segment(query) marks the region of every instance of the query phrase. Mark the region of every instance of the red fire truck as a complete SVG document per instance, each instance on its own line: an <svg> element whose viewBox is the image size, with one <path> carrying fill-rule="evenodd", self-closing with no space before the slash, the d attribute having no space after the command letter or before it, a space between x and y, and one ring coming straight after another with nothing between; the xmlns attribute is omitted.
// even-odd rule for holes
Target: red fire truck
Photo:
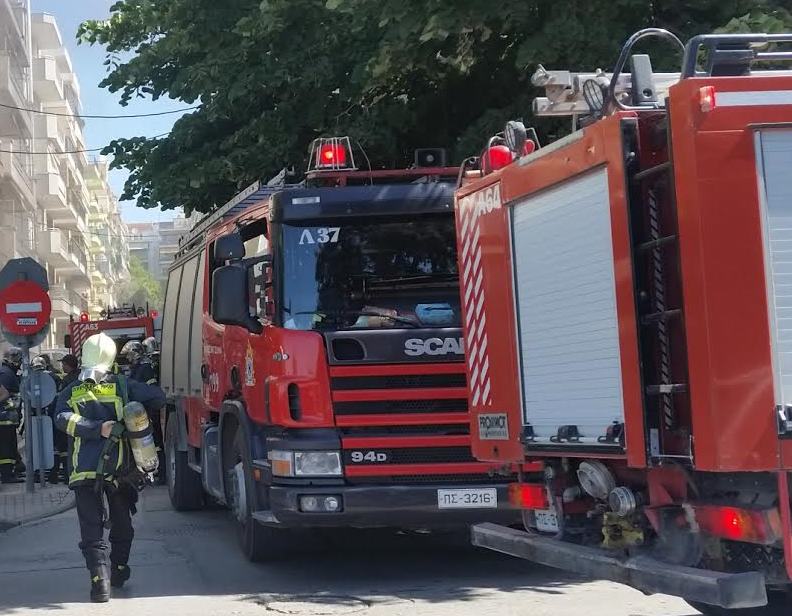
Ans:
<svg viewBox="0 0 792 616"><path fill-rule="evenodd" d="M113 338L119 351L129 340L136 340L140 341L158 334L157 322L159 318L158 312L145 307L140 307L132 305L125 305L118 307L108 307L103 310L98 320L92 320L89 313L83 312L77 320L71 318L69 326L69 332L63 344L72 353L80 357L82 345L86 338L96 333L103 332Z"/></svg>
<svg viewBox="0 0 792 616"><path fill-rule="evenodd" d="M163 315L161 383L169 397L166 443L170 499L177 510L200 508L207 497L229 506L236 519L243 551L251 560L272 559L290 548L295 528L388 526L419 529L466 524L484 520L519 521L519 512L508 503L507 478L494 473L499 464L477 462L471 455L452 198L458 169L437 166L443 151L418 151L415 168L397 171L356 170L348 138L320 139L313 146L307 178L298 185L285 185L282 177L265 185L255 184L203 220L186 236L169 274Z"/></svg>
<svg viewBox="0 0 792 616"><path fill-rule="evenodd" d="M494 172L467 170L456 204L474 455L510 468L530 462L544 465L543 480L526 477L512 486L511 497L522 509L525 531L484 523L473 527L474 544L551 566L626 583L646 592L680 595L706 614L791 613L792 525L790 510L792 450L792 74L778 67L792 59L792 35L705 35L683 44L664 30L641 31L627 42L612 74L538 70L533 81L548 93L533 104L536 115L576 116L577 131L526 156L524 126L511 122L486 153ZM681 74L654 74L648 55L631 55L634 42L649 36L662 37L685 50Z"/></svg>

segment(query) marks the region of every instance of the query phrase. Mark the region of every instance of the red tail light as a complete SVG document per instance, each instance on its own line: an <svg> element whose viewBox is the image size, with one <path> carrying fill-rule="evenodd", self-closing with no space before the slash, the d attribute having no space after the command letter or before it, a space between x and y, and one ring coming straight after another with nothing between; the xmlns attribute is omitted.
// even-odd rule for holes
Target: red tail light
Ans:
<svg viewBox="0 0 792 616"><path fill-rule="evenodd" d="M701 111L707 113L715 109L717 104L716 97L716 91L714 86L705 86L700 88L699 93L699 100Z"/></svg>
<svg viewBox="0 0 792 616"><path fill-rule="evenodd" d="M346 149L343 145L331 143L326 143L321 146L317 152L317 159L316 164L317 168L341 168L346 166L347 162L347 154Z"/></svg>
<svg viewBox="0 0 792 616"><path fill-rule="evenodd" d="M732 507L712 506L696 506L694 508L697 523L703 532L718 537L729 540L768 545L776 543L782 536L782 526L778 510L774 509L757 510Z"/></svg>
<svg viewBox="0 0 792 616"><path fill-rule="evenodd" d="M150 312L150 316L155 319L159 316L159 312L156 310L151 310Z"/></svg>
<svg viewBox="0 0 792 616"><path fill-rule="evenodd" d="M514 506L521 509L532 509L543 510L549 508L549 503L545 486L540 484L509 484L509 502Z"/></svg>

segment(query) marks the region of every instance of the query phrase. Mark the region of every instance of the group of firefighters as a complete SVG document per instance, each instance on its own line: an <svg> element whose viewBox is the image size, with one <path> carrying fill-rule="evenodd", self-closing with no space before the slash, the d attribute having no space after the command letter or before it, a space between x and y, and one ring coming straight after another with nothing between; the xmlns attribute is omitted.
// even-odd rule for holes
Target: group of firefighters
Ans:
<svg viewBox="0 0 792 616"><path fill-rule="evenodd" d="M60 360L62 371L56 375L48 356L36 356L30 363L30 370L48 372L55 379L59 394L47 410L53 420L55 463L48 476L50 484L65 480L74 491L81 538L79 544L91 577L90 599L95 602L107 602L110 597L110 587L121 587L130 577L128 559L134 533L131 518L135 511L138 491L154 477L136 465L130 441L131 437L152 439L158 461L157 481L164 481L163 447L160 414L165 404L165 395L158 384L158 344L154 338L127 342L118 354L116 342L106 334L100 333L89 337L82 346L80 359L70 353ZM0 371L0 483L19 483L26 470L19 454L18 439L23 429L20 395L23 354L20 348L11 347L3 353ZM148 417L148 426L143 432L124 425L124 410L131 403L142 404ZM104 527L110 528L108 545L104 539ZM125 360L120 366L116 361L117 354Z"/></svg>

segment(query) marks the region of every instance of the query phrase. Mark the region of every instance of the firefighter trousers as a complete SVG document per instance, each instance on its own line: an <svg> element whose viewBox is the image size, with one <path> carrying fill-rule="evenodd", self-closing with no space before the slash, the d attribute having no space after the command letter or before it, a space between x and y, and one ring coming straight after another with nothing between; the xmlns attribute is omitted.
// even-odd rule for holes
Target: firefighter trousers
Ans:
<svg viewBox="0 0 792 616"><path fill-rule="evenodd" d="M14 468L19 458L17 443L17 433L15 425L0 425L0 477L8 478L14 475Z"/></svg>
<svg viewBox="0 0 792 616"><path fill-rule="evenodd" d="M137 497L137 492L129 485L123 484L117 488L110 486L105 487L104 493L98 492L92 484L75 487L76 508L80 527L81 539L79 545L85 559L87 568L92 571L109 563L113 565L127 565L134 535L131 516ZM110 553L108 562L108 544L104 539L104 518L105 510L104 499L106 495L108 506L108 514L110 526L109 539Z"/></svg>

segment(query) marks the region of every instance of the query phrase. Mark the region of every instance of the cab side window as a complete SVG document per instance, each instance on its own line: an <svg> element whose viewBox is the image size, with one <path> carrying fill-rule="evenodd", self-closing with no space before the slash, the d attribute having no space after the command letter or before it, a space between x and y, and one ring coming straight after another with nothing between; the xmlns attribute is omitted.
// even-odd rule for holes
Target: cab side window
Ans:
<svg viewBox="0 0 792 616"><path fill-rule="evenodd" d="M271 256L268 225L267 227L266 220L258 220L240 229L245 248L245 261L248 265L248 286L250 314L265 323L271 322L270 310L267 308L272 305L271 262Z"/></svg>

